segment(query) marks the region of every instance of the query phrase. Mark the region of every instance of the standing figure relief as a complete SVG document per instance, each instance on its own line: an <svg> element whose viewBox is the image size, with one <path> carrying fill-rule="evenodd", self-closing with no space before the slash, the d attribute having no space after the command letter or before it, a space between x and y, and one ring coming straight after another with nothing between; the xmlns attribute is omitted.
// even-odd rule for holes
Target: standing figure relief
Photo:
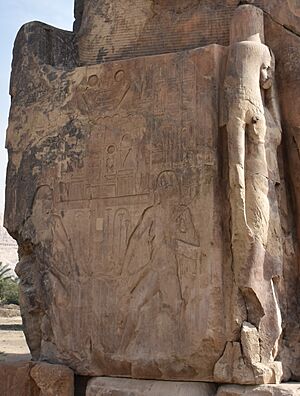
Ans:
<svg viewBox="0 0 300 396"><path fill-rule="evenodd" d="M139 310L155 296L159 295L161 302L171 317L177 317L180 313L183 303L184 305L179 266L179 255L185 255L198 262L200 257L199 239L195 229L190 209L181 202L179 182L174 171L162 171L157 178L155 192L155 203L144 211L138 223L130 236L125 254L124 263L122 274L125 280L127 288L131 294L129 311L121 343L120 350L124 352L133 338L139 319Z"/></svg>

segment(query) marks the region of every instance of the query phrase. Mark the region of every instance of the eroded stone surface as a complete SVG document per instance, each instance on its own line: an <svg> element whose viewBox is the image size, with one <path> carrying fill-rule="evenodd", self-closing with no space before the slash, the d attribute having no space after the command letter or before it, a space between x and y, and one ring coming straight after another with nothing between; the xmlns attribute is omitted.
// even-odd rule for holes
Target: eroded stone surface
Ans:
<svg viewBox="0 0 300 396"><path fill-rule="evenodd" d="M114 379L110 378L96 378L89 381L86 393L86 396L100 396L117 394L119 396L188 396L215 396L217 387L213 384L195 383L188 383L164 381L150 381L123 379L118 378Z"/></svg>
<svg viewBox="0 0 300 396"><path fill-rule="evenodd" d="M78 8L76 25L77 33L76 38L80 63L84 65L138 56L154 55L160 53L176 52L188 48L193 48L213 44L227 45L230 19L239 0L217 0L213 1L181 0L164 1L158 0L151 1L137 0L133 2L129 0L121 0L95 2L90 0L77 0Z"/></svg>
<svg viewBox="0 0 300 396"><path fill-rule="evenodd" d="M59 365L53 365L45 363L36 363L30 372L30 375L33 380L40 390L39 396L74 396L74 374L72 370L65 366Z"/></svg>
<svg viewBox="0 0 300 396"><path fill-rule="evenodd" d="M0 394L3 396L10 396L14 395L23 396L39 396L39 390L30 376L30 371L32 367L32 362L27 362L7 363L0 363Z"/></svg>
<svg viewBox="0 0 300 396"><path fill-rule="evenodd" d="M286 180L281 176L281 187L290 182L290 194L292 201L287 201L287 210L291 210L296 214L295 219L297 232L297 236L293 233L289 231L289 223L288 216L282 216L283 242L285 251L284 260L284 284L280 288L284 287L285 291L281 292L281 296L282 305L286 307L284 318L286 328L285 333L284 348L281 352L282 359L285 367L285 375L287 379L291 376L296 380L300 380L299 361L300 340L299 313L299 259L297 254L296 256L294 241L300 234L299 210L300 206L299 160L299 117L300 101L298 93L300 88L299 74L300 72L299 56L300 52L300 38L276 23L270 18L266 18L266 40L269 42L277 60L278 89L280 98L281 106L282 122L284 126L285 136L282 156L287 160L287 171L290 179ZM293 102L293 106L289 105Z"/></svg>
<svg viewBox="0 0 300 396"><path fill-rule="evenodd" d="M17 270L21 278L21 296L27 339L36 356L66 363L81 373L132 375L139 377L210 379L214 362L224 348L223 313L216 309L221 300L222 239L215 236L221 233L219 197L216 192L218 164L216 145L218 126L217 114L209 110L218 103L218 66L224 52L222 47L212 46L182 54L138 59L77 69L67 75L58 71L51 78L52 93L65 87L52 111L48 107L50 96L28 105L26 113L18 112L19 119L11 122L7 143L15 148L11 163L20 177L25 169L23 164L34 164L25 177L32 180L30 189L26 189L32 200L31 214L20 229L24 250ZM30 137L26 126L29 118L44 119L45 115L54 121L52 137L47 128L43 129L40 136ZM24 138L29 137L31 148L18 166L18 146L22 147L25 140L13 138L20 121L23 125ZM204 225L201 221L210 205L215 220ZM17 222L21 213L11 213L11 222ZM202 102L201 111L192 105L197 102ZM182 72L190 76L188 80L183 79ZM77 118L70 116L75 110Z"/></svg>
<svg viewBox="0 0 300 396"><path fill-rule="evenodd" d="M1 396L74 396L74 373L67 367L60 365L53 365L45 363L37 363L30 361L23 361L25 362L7 363L0 363L0 392Z"/></svg>
<svg viewBox="0 0 300 396"><path fill-rule="evenodd" d="M110 375L146 378L211 381L256 384L299 378L299 272L297 251L299 198L298 145L299 37L290 30L297 32L299 19L296 2L251 1L264 11L249 4L237 8L238 1L112 1L77 0L74 33L60 31L38 23L27 24L19 31L15 47L11 85L12 105L6 143L9 151L5 221L6 227L19 243L21 259L16 269L20 277L20 297L26 338L34 358L67 365L81 375ZM217 44L190 50L211 43Z"/></svg>
<svg viewBox="0 0 300 396"><path fill-rule="evenodd" d="M300 393L300 384L293 384L271 385L249 386L241 386L235 385L221 386L218 390L216 396L242 396L240 395L247 396L298 396Z"/></svg>
<svg viewBox="0 0 300 396"><path fill-rule="evenodd" d="M221 126L226 125L228 143L229 193L231 228L232 267L235 283L244 300L247 312L247 320L241 326L241 347L235 342L229 343L221 359L221 365L216 365L215 373L221 370L220 374L232 370L231 380L227 381L223 377L223 382L251 383L273 383L281 380L279 363L272 364L278 355L278 345L282 330L282 317L278 299L277 282L282 276L283 258L280 214L275 195L272 202L269 195L272 185L271 178L273 173L277 174L278 166L276 160L270 164L266 149L271 135L279 146L281 138L281 123L278 99L274 81L275 59L270 49L264 43L264 15L262 10L251 5L241 5L234 13L230 33L230 44L224 80L224 119L221 118ZM272 164L274 168L269 179L269 171ZM252 334L249 333L252 325Z"/></svg>
<svg viewBox="0 0 300 396"><path fill-rule="evenodd" d="M132 1L128 0L119 0L95 2L91 0L76 0L75 14L76 20L75 24L76 38L79 50L79 64L92 64L110 60L172 52L212 44L229 45L229 24L235 9L240 3L250 3L259 7L272 16L277 23L284 26L293 31L300 33L300 14L298 0L289 0L284 2L280 0L251 0L247 1L231 0L174 0L170 1L158 0L149 1L141 0Z"/></svg>
<svg viewBox="0 0 300 396"><path fill-rule="evenodd" d="M261 359L260 356L260 345L259 336L257 328L253 325L249 323L245 322L242 327L241 334L241 342L245 358L250 364L254 364L259 363Z"/></svg>

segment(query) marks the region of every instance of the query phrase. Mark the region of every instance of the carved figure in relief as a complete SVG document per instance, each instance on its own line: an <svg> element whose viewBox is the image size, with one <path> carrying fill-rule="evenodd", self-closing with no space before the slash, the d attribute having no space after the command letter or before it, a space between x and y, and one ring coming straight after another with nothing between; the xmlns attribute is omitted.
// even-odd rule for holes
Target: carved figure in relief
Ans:
<svg viewBox="0 0 300 396"><path fill-rule="evenodd" d="M41 185L36 191L33 203L31 216L27 220L24 227L25 235L34 235L33 244L39 246L39 250L28 246L29 251L21 255L21 259L16 269L20 277L20 293L21 299L29 301L24 306L28 307L26 311L22 313L24 321L27 325L25 331L28 344L35 358L39 358L41 352L41 339L48 340L48 348L62 347L65 342L64 335L71 334L69 323L63 320L64 315L60 316L61 320L54 334L48 317L55 317L54 304L48 305L48 301L54 301L56 309L64 312L70 308L70 286L78 274L78 270L74 259L72 246L60 216L53 212L53 192L49 185Z"/></svg>
<svg viewBox="0 0 300 396"><path fill-rule="evenodd" d="M115 164L116 160L115 159L116 153L116 149L114 145L109 145L106 150L106 163L105 161L106 169L106 174L113 174L116 172L116 168Z"/></svg>
<svg viewBox="0 0 300 396"><path fill-rule="evenodd" d="M112 254L115 259L114 261L117 263L117 270L119 274L122 267L122 259L124 256L124 252L125 252L128 240L128 235L130 227L130 215L127 209L123 208L119 208L116 212L114 216L113 227L113 240L112 244L113 250Z"/></svg>
<svg viewBox="0 0 300 396"><path fill-rule="evenodd" d="M267 250L270 224L269 181L269 172L266 153L265 141L267 129L266 115L272 113L273 124L280 125L278 113L275 109L274 103L266 110L266 95L270 96L269 92L272 88L275 63L271 50L262 41L264 37L263 12L255 7L248 5L238 7L233 18L231 32L231 43L229 50L224 88L226 111L226 118L224 123L227 129L228 139L229 185L229 196L231 211L231 238L234 276L237 285L243 295L246 305L248 316L247 320L256 326L259 331L261 343L261 362L266 363L274 360L277 352L277 344L281 331L281 317L273 282L273 278L280 274L275 268L268 268L269 277L266 281L266 266L272 266L272 262L267 262ZM273 332L273 336L268 335L271 328Z"/></svg>
<svg viewBox="0 0 300 396"><path fill-rule="evenodd" d="M172 171L163 171L157 178L156 184L154 205L145 210L130 237L126 251L122 276L125 280L127 289L129 289L131 299L126 323L120 347L120 351L125 351L130 342L138 322L139 312L143 305L150 301L152 297L158 294L164 307L169 310L169 315L173 316L180 313L183 301L178 264L178 255L183 254L194 259L200 256L198 238L189 208L181 203L180 188L176 174Z"/></svg>

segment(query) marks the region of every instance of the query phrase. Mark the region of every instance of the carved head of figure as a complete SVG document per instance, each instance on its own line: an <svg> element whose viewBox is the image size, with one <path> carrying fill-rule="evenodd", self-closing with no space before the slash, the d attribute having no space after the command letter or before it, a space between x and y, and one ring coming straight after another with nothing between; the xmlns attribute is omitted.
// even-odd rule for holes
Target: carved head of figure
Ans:
<svg viewBox="0 0 300 396"><path fill-rule="evenodd" d="M174 171L168 170L169 171L164 171L159 174L157 178L156 185L156 193L158 194L159 202L162 203L180 203L180 188L178 180L176 175Z"/></svg>
<svg viewBox="0 0 300 396"><path fill-rule="evenodd" d="M266 61L262 64L260 72L260 84L261 88L265 89L269 89L272 85L275 71L275 59L274 55L270 49L270 61Z"/></svg>
<svg viewBox="0 0 300 396"><path fill-rule="evenodd" d="M232 44L237 42L246 41L258 41L264 43L264 16L263 11L259 8L249 4L239 6L235 11L231 22L230 33L230 43Z"/></svg>

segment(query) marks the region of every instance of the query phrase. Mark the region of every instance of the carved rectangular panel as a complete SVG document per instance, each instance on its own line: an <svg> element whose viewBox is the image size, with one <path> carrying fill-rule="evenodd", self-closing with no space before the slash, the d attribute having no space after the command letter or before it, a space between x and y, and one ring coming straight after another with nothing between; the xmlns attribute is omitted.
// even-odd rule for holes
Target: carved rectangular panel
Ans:
<svg viewBox="0 0 300 396"><path fill-rule="evenodd" d="M149 57L79 68L67 73L57 70L39 71L46 81L52 72L50 85L55 93L58 86L63 86L64 93L55 98L55 106L49 107L47 101L31 102L26 114L22 113L11 124L7 139L13 148L9 177L21 178L23 173L32 178L32 206L26 210L25 226L19 227L19 232L33 243L32 268L40 268L32 274L38 309L26 313L28 320L38 311L35 336L28 334L29 342L43 360L65 363L82 375L121 375L145 378L211 380L214 366L225 346L224 322L225 318L222 285L223 256L218 156L218 71L225 49L215 46L170 55ZM31 127L34 132L35 120L44 117L49 120L48 129L26 135ZM27 140L9 140L20 124ZM26 143L28 147L18 168L12 166L17 163L18 149Z"/></svg>

